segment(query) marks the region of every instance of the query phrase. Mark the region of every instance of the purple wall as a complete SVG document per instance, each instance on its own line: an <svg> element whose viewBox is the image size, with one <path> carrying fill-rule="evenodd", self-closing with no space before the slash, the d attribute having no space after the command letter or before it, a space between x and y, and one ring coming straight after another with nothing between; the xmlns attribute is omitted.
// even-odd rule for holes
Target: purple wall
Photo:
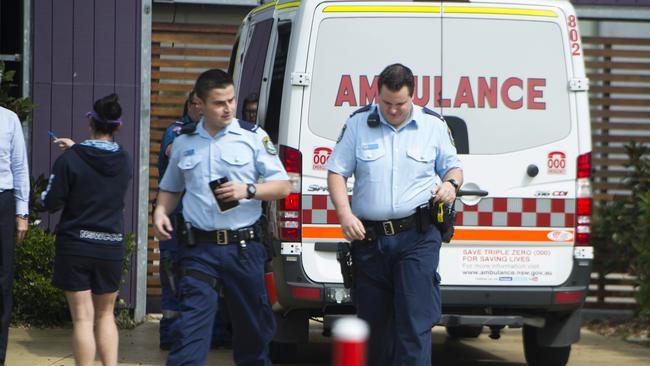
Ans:
<svg viewBox="0 0 650 366"><path fill-rule="evenodd" d="M141 0L33 0L33 98L37 107L33 114L31 164L32 176L44 175L48 176L53 163L61 151L51 144L47 134L47 130L52 130L60 137L70 137L76 141L82 141L88 137L88 122L84 115L91 109L93 101L115 91L120 97L125 123L115 138L134 158L133 180L126 197L125 232L137 232L137 211L140 98L140 18ZM134 270L124 286L120 294L129 304L135 297ZM44 225L53 228L59 217L49 215L43 218Z"/></svg>

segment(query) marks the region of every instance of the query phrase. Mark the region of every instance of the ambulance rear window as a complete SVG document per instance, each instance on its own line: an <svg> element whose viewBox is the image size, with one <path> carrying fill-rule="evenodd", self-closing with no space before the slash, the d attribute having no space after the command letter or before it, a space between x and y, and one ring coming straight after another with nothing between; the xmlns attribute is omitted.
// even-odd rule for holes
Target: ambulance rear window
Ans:
<svg viewBox="0 0 650 366"><path fill-rule="evenodd" d="M426 17L325 18L319 23L314 54L308 111L310 131L316 135L335 142L345 121L352 112L364 105L375 102L378 94L376 77L385 66L397 62L405 64L413 70L415 78L414 102L448 116L456 116L455 122L463 121L467 143L463 150L470 154L500 154L523 150L557 141L567 137L571 129L573 117L570 108L570 94L568 90L570 54L557 19L528 21L498 18Z"/></svg>

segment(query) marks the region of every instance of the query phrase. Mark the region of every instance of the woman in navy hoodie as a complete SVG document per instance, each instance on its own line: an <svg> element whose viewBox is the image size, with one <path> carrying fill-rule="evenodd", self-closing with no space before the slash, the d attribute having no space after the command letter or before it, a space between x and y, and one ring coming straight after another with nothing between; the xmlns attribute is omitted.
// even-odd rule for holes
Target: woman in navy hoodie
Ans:
<svg viewBox="0 0 650 366"><path fill-rule="evenodd" d="M53 284L64 291L73 320L73 346L76 365L93 365L97 348L103 365L117 365L118 343L118 334L114 318L114 307L121 278L121 267L124 254L124 226L123 219L124 199L132 173L132 161L128 153L119 145L113 141L113 135L120 127L122 110L115 93L95 101L92 112L87 112L90 128L90 139L78 144L68 138L54 139L55 143L65 150L54 163L47 190L42 194L46 209L51 212L62 210L60 221L56 229L56 250L53 279Z"/></svg>

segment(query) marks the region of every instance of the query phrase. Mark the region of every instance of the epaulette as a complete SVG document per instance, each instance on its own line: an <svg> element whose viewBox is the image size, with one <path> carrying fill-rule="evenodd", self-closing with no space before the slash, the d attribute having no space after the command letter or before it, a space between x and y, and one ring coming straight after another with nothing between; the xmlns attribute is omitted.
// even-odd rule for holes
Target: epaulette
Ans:
<svg viewBox="0 0 650 366"><path fill-rule="evenodd" d="M241 128L252 132L256 132L259 127L259 126L253 123L246 121L242 120L238 120L239 124Z"/></svg>
<svg viewBox="0 0 650 366"><path fill-rule="evenodd" d="M191 134L195 132L197 127L197 123L195 122L191 123L188 123L184 125L181 129L180 134Z"/></svg>
<svg viewBox="0 0 650 366"><path fill-rule="evenodd" d="M444 119L441 115L430 109L426 107L422 107L422 109L423 113L431 115L443 121L444 121Z"/></svg>
<svg viewBox="0 0 650 366"><path fill-rule="evenodd" d="M365 112L371 109L372 105L370 104L367 105L362 107L353 112L350 116L351 117L359 113Z"/></svg>

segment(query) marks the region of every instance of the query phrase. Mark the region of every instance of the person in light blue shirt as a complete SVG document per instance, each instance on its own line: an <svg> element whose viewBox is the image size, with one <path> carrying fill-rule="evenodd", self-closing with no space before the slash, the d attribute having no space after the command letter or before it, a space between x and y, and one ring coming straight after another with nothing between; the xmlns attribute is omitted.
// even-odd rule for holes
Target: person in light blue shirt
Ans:
<svg viewBox="0 0 650 366"><path fill-rule="evenodd" d="M196 126L175 139L168 167L160 184L157 207L154 212L154 233L159 240L169 240L173 229L168 217L177 205L182 191L184 225L178 229L182 278L179 285L180 299L180 316L172 325L172 333L175 337L167 361L167 365L203 365L206 361L215 314L219 306L218 298L220 293L224 293L233 329L233 357L237 365L271 365L269 357L269 345L275 330L275 324L264 281L265 265L268 258L267 251L261 240L264 233L261 201L282 199L290 193L291 185L273 144L266 132L254 124L235 119L236 105L233 81L224 71L213 69L202 73L197 80L194 89L200 101L203 117ZM226 205L238 204L226 210Z"/></svg>
<svg viewBox="0 0 650 366"><path fill-rule="evenodd" d="M449 130L443 118L431 110L413 105L413 74L409 68L399 63L385 67L378 78L379 100L377 105L368 105L355 112L347 122L327 163L329 192L346 239L352 242L352 252L356 275L353 287L353 297L359 317L367 321L371 328L368 353L370 365L431 365L431 329L440 319L440 277L437 272L441 239L440 231L432 223L431 210L437 200L452 204L463 179L461 165ZM355 177L351 206L348 200L347 178Z"/></svg>
<svg viewBox="0 0 650 366"><path fill-rule="evenodd" d="M14 252L15 243L23 240L28 228L28 207L30 187L27 154L21 124L17 115L6 108L0 107L0 296L2 297L0 305L0 365L4 365L8 338L8 330L12 304L12 292Z"/></svg>

